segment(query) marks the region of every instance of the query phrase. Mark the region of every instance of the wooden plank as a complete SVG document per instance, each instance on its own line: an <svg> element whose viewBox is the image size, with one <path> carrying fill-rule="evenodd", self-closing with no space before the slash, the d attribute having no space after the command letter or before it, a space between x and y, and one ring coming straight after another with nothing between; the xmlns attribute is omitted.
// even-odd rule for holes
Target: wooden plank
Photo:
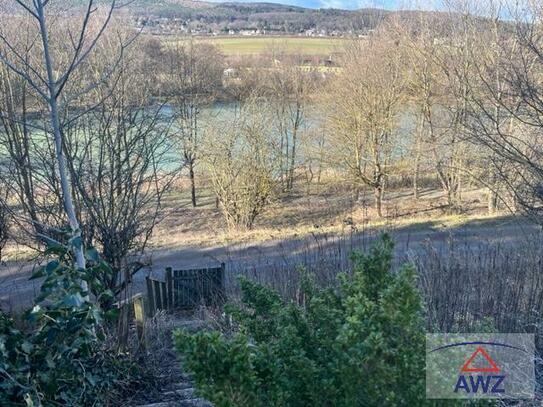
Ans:
<svg viewBox="0 0 543 407"><path fill-rule="evenodd" d="M183 273L183 277L178 281L180 281L181 291L181 299L180 306L182 307L186 307L188 295L189 295L188 286L188 281L185 277L185 273Z"/></svg>
<svg viewBox="0 0 543 407"><path fill-rule="evenodd" d="M143 297L143 295L140 291L140 293L137 293L130 297L116 302L112 305L115 307L119 308L124 305L131 305L134 301L140 297Z"/></svg>
<svg viewBox="0 0 543 407"><path fill-rule="evenodd" d="M170 267L166 269L166 294L162 293L162 299L167 298L168 308L192 308L202 303L209 305L218 305L224 302L225 298L225 264L221 263L219 267L213 267L198 269L172 270Z"/></svg>
<svg viewBox="0 0 543 407"><path fill-rule="evenodd" d="M189 303L191 307L196 307L200 304L201 286L201 280L199 279L199 275L198 270L192 269L190 270L191 282L192 282L191 287L191 291L189 295Z"/></svg>
<svg viewBox="0 0 543 407"><path fill-rule="evenodd" d="M172 268L167 266L165 275L166 279L166 286L167 308L170 309L174 307L173 296L173 285L172 272Z"/></svg>
<svg viewBox="0 0 543 407"><path fill-rule="evenodd" d="M155 315L156 309L155 299L153 291L153 286L152 281L150 277L146 277L147 291L148 301L149 305L148 310L150 318L151 317Z"/></svg>
<svg viewBox="0 0 543 407"><path fill-rule="evenodd" d="M183 277L184 278L180 278L179 283L180 281L180 288L181 288L180 292L181 296L181 300L179 306L184 308L187 306L188 286L187 279Z"/></svg>
<svg viewBox="0 0 543 407"><path fill-rule="evenodd" d="M162 303L163 305L161 293L160 281L156 280L153 280L153 286L155 302L156 309L162 309Z"/></svg>
<svg viewBox="0 0 543 407"><path fill-rule="evenodd" d="M134 313L136 324L136 331L137 333L139 346L141 350L145 350L147 346L146 340L145 329L145 310L144 299L141 293L139 296L135 296L133 302Z"/></svg>
<svg viewBox="0 0 543 407"><path fill-rule="evenodd" d="M174 283L173 281L174 287L174 307L180 307L181 296L179 279L181 274L180 270L174 270Z"/></svg>
<svg viewBox="0 0 543 407"><path fill-rule="evenodd" d="M162 308L165 310L169 309L168 304L167 285L167 283L165 282L160 281L161 296L162 302Z"/></svg>

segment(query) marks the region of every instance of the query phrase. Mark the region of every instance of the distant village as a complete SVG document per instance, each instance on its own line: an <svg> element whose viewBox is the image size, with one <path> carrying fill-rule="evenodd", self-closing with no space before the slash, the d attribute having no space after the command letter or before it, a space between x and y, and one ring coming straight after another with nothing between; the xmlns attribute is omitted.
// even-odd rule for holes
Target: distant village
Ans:
<svg viewBox="0 0 543 407"><path fill-rule="evenodd" d="M346 31L311 28L293 32L285 30L275 29L268 29L249 27L234 27L188 20L177 17L167 17L139 16L135 18L135 24L138 29L145 28L148 33L156 35L180 35L203 36L241 36L245 37L256 36L293 35L304 37L331 37L342 38L355 36L361 38L371 35L373 30L367 30L363 32Z"/></svg>

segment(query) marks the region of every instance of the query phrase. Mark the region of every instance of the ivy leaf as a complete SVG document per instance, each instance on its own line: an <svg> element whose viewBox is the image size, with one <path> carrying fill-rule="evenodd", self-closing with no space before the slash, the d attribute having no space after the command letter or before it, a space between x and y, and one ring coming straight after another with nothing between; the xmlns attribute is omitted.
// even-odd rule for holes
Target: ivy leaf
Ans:
<svg viewBox="0 0 543 407"><path fill-rule="evenodd" d="M85 253L87 259L97 263L100 261L100 257L98 252L94 247L90 247L92 248L87 249L86 254Z"/></svg>
<svg viewBox="0 0 543 407"><path fill-rule="evenodd" d="M46 358L45 359L46 363L48 368L53 369L55 368L55 363L51 354L47 354Z"/></svg>
<svg viewBox="0 0 543 407"><path fill-rule="evenodd" d="M39 306L41 305L35 305L32 309L28 314L28 319L31 321L36 321L40 318L43 313L43 309Z"/></svg>
<svg viewBox="0 0 543 407"><path fill-rule="evenodd" d="M39 235L39 238L43 241L46 246L45 254L56 254L63 255L67 252L67 248L61 243L47 236L43 235Z"/></svg>
<svg viewBox="0 0 543 407"><path fill-rule="evenodd" d="M50 328L48 332L47 330L47 336L46 334L47 339L46 343L49 345L50 345L54 343L56 338L58 335L59 331L55 328Z"/></svg>
<svg viewBox="0 0 543 407"><path fill-rule="evenodd" d="M63 301L63 304L69 307L81 307L85 302L84 298L83 298L79 292L77 292L77 293L66 296Z"/></svg>
<svg viewBox="0 0 543 407"><path fill-rule="evenodd" d="M87 376L87 379L89 383L93 386L96 386L96 381L93 375L89 373Z"/></svg>
<svg viewBox="0 0 543 407"><path fill-rule="evenodd" d="M42 267L40 267L32 273L32 274L29 280L37 279L38 278L45 277L46 273L46 269L43 265Z"/></svg>
<svg viewBox="0 0 543 407"><path fill-rule="evenodd" d="M55 271L59 269L60 265L60 262L57 260L53 260L49 262L48 263L45 267L45 271L47 274L51 274Z"/></svg>
<svg viewBox="0 0 543 407"><path fill-rule="evenodd" d="M28 393L27 392L24 396L25 404L26 402L27 407L34 407L34 403L30 394Z"/></svg>
<svg viewBox="0 0 543 407"><path fill-rule="evenodd" d="M118 317L120 313L120 311L118 308L114 308L109 310L105 312L105 319L109 321L115 321Z"/></svg>
<svg viewBox="0 0 543 407"><path fill-rule="evenodd" d="M97 266L93 267L92 269L93 273L97 274L104 274L110 277L113 273L113 271L109 264L103 261L100 261Z"/></svg>
<svg viewBox="0 0 543 407"><path fill-rule="evenodd" d="M76 237L72 237L69 241L69 244L76 249L80 249L82 246L82 237L80 236L74 236Z"/></svg>
<svg viewBox="0 0 543 407"><path fill-rule="evenodd" d="M24 341L21 346L21 348L26 354L30 354L33 348L33 346L30 342L26 341Z"/></svg>

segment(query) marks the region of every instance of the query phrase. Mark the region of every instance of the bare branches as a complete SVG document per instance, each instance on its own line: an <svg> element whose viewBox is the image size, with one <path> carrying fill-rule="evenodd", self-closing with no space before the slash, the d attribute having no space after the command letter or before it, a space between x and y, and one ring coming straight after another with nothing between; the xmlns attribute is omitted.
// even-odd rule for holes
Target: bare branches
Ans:
<svg viewBox="0 0 543 407"><path fill-rule="evenodd" d="M71 178L76 188L78 202L84 209L84 223L88 238L92 238L100 247L106 260L111 264L115 272L111 279L103 280L104 284L117 292L129 283L131 265L127 263L128 255L143 250L156 224L161 217L162 199L179 170L180 165L170 154L172 144L170 139L171 123L164 114L164 106L150 107L150 90L145 78L139 74L140 56L136 51L124 56L118 68L118 75L93 91L93 96L105 101L71 123L67 130L65 146L69 159Z"/></svg>
<svg viewBox="0 0 543 407"><path fill-rule="evenodd" d="M540 139L543 134L543 79L540 74L543 64L543 37L540 24L540 16L536 9L532 9L528 20L512 10L515 20L506 23L495 19L490 27L471 36L472 54L475 75L467 80L470 91L466 99L468 120L466 126L473 143L486 149L490 168L499 182L507 187L506 193L513 196L516 204L538 222L542 223L543 205L542 187L543 183L543 163L541 159L543 152Z"/></svg>
<svg viewBox="0 0 543 407"><path fill-rule="evenodd" d="M80 64L84 62L90 53L95 47L97 43L104 33L112 17L115 8L116 0L112 0L111 5L107 13L107 15L98 32L94 37L86 49L84 49L85 39L91 14L93 11L93 0L90 0L86 11L80 31L78 44L75 48L71 62L64 72L56 82L57 92L55 96L58 97L61 93L72 73L78 68Z"/></svg>
<svg viewBox="0 0 543 407"><path fill-rule="evenodd" d="M34 10L23 1L21 0L15 0L15 2L19 5L28 13L33 17L36 19L39 19L38 14L37 16L36 9L38 3L39 5L40 1L41 0L33 1L32 1L34 8ZM48 0L41 2L43 6L47 6Z"/></svg>
<svg viewBox="0 0 543 407"><path fill-rule="evenodd" d="M64 136L66 129L61 127L60 115L62 114L59 99L71 76L88 57L102 36L111 18L115 5L115 0L113 0L105 19L92 39L88 41L90 17L95 12L94 0L88 0L86 11L79 29L78 40L69 63L63 71L62 65L57 63L57 56L53 52L52 42L50 38L53 28L49 22L48 15L46 8L50 4L48 0L33 0L31 6L21 0L16 0L17 4L37 22L36 28L41 42L38 50L41 56L39 65L34 66L31 61L24 59L14 45L4 35L0 38L17 61L11 61L6 53L0 53L0 60L32 87L46 104L49 112L49 122L55 149L55 156L63 205L74 238L81 237L81 230L75 207L72 186L68 174L68 165L64 148L65 143ZM79 245L75 251L77 266L81 269L85 269L86 265L83 250L83 245ZM88 288L85 282L81 282L82 291L86 292ZM31 74L43 83L37 84ZM40 72L45 72L44 76Z"/></svg>
<svg viewBox="0 0 543 407"><path fill-rule="evenodd" d="M204 159L211 176L214 191L217 197L228 226L232 228L251 229L256 219L262 212L273 198L276 192L277 161L275 152L269 132L271 127L271 114L261 107L257 100L254 99L246 102L242 111L230 120L218 123L211 131L208 137Z"/></svg>
<svg viewBox="0 0 543 407"><path fill-rule="evenodd" d="M374 189L375 207L378 216L382 216L382 201L386 179L391 169L391 158L397 134L398 116L405 94L405 86L399 61L396 57L398 53L397 46L385 36L368 43L354 40L346 49L345 66L344 70L332 84L328 104L330 112L329 125L332 130L330 144L333 150L332 160L336 157L341 165L347 168L351 181L359 191L362 185L366 185ZM369 53L374 57L371 61L366 58Z"/></svg>
<svg viewBox="0 0 543 407"><path fill-rule="evenodd" d="M222 85L223 63L223 58L218 49L210 44L197 44L192 40L176 42L174 47L163 52L164 59L169 60L171 65L167 67L165 74L166 78L163 89L171 98L175 119L176 139L179 143L183 158L188 169L191 186L191 199L193 207L197 205L196 182L195 169L200 157L200 151L202 140L203 127L201 123L203 119L203 109L213 103Z"/></svg>

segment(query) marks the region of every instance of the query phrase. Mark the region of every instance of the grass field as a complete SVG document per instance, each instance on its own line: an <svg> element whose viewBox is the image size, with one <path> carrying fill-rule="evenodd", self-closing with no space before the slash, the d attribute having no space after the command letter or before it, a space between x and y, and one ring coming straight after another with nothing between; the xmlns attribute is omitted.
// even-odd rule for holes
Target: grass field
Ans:
<svg viewBox="0 0 543 407"><path fill-rule="evenodd" d="M309 55L325 55L340 50L344 40L331 38L282 37L219 37L215 38L205 38L200 41L208 41L220 48L225 55L243 55L260 54L271 48L284 48L289 52L293 52Z"/></svg>

